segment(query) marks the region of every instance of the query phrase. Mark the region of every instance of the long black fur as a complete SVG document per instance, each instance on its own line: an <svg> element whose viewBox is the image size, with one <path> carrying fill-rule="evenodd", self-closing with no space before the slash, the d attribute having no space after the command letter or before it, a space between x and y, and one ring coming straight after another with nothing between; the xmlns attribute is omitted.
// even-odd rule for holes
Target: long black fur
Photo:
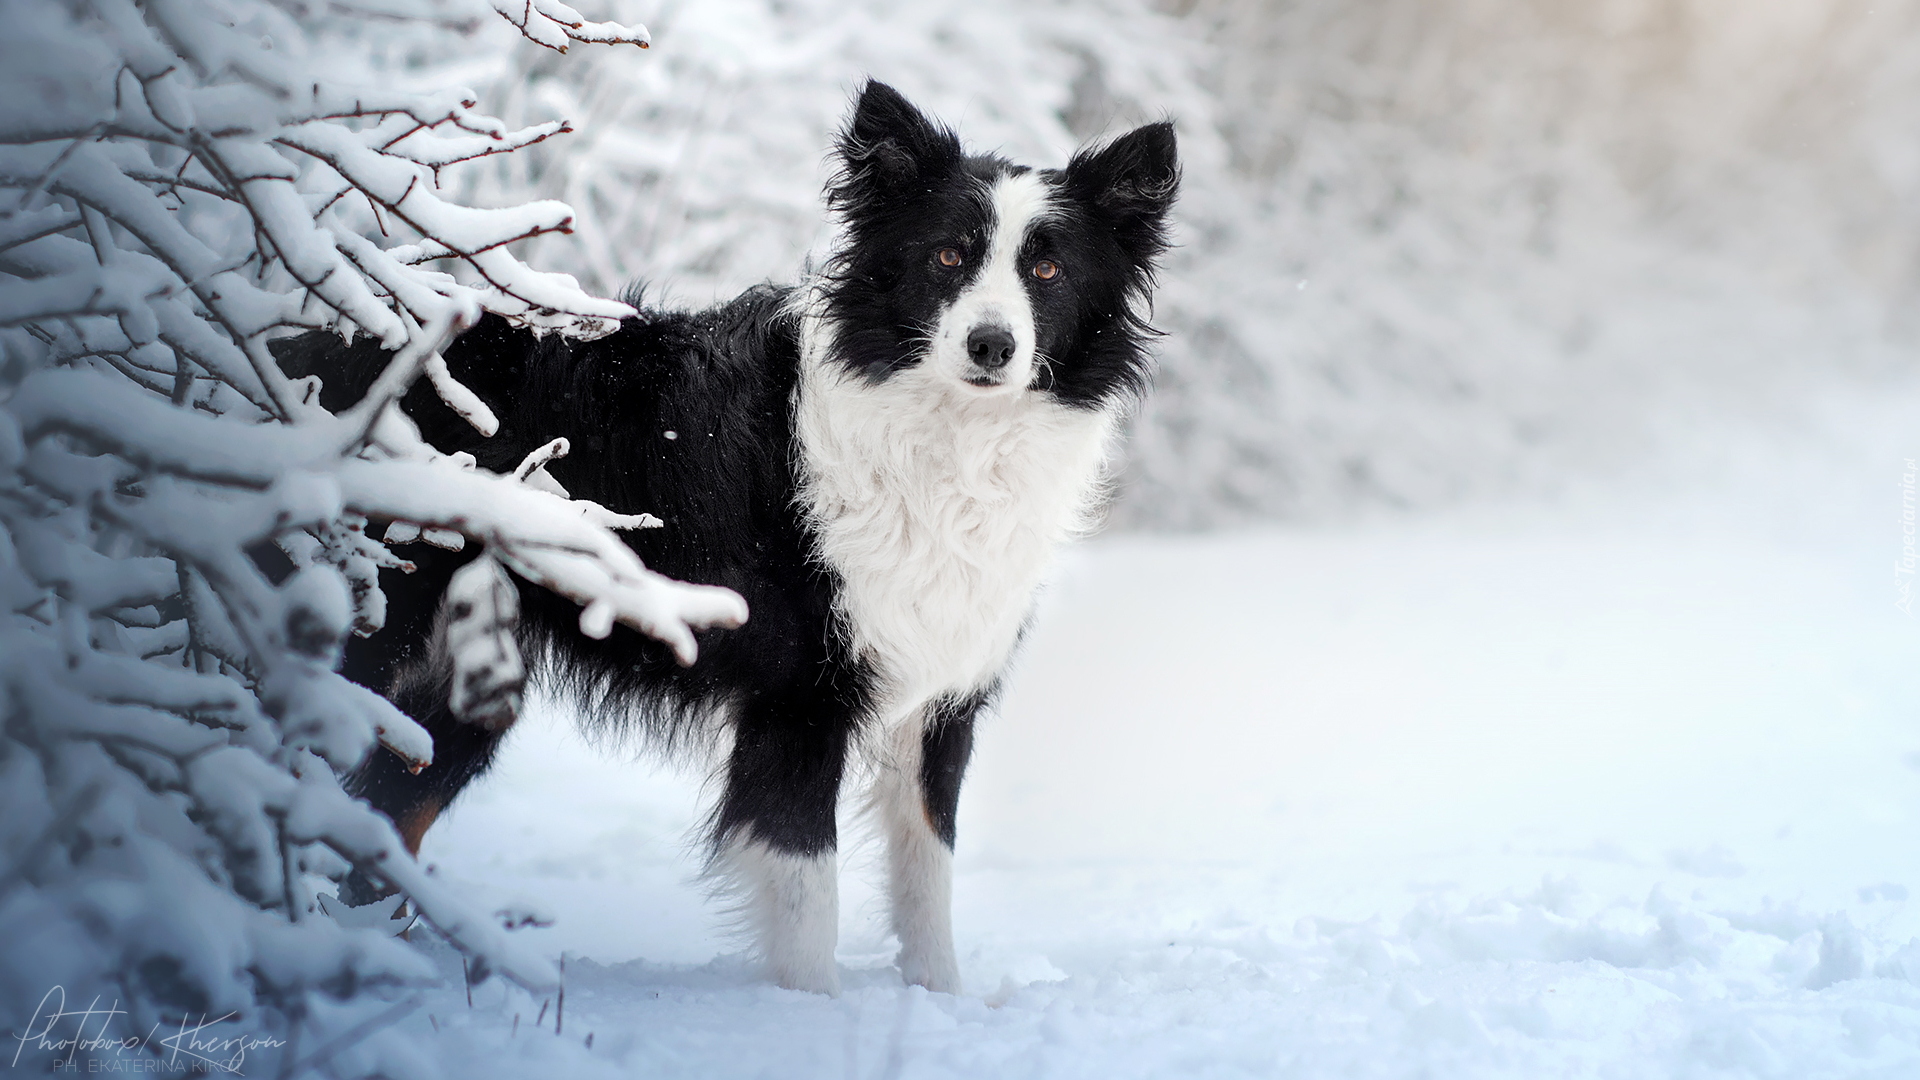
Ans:
<svg viewBox="0 0 1920 1080"><path fill-rule="evenodd" d="M746 598L753 617L741 629L702 633L698 662L682 668L665 646L621 625L598 642L578 633L578 606L538 586L521 583L523 648L564 662L544 665L551 678L586 701L588 714L603 723L639 725L659 739L685 738L718 702L734 706L735 748L718 822L722 834L745 827L778 848L809 853L832 841L831 818L845 748L868 691L868 675L831 630L833 576L813 555L806 528L795 511L797 480L791 446L791 399L798 359L795 320L784 311L786 291L760 287L721 307L698 313L646 311L606 338L584 343L537 337L490 315L445 352L450 371L492 408L501 425L492 438L482 437L422 383L401 404L426 439L445 452L469 451L482 468L505 472L553 437L566 434L576 449L547 470L572 493L622 513L654 513L666 526L623 534L648 566L670 577L730 587ZM427 662L437 604L455 570L473 556L415 544L406 550L416 572L382 571L389 613L386 629L348 645L342 671L356 682L397 696L436 739L436 764L415 778L392 755L374 754L356 781L357 791L397 821L428 800L446 803L490 762L500 735L455 721L446 707L446 688L401 678ZM309 334L282 348L282 366L291 376L322 375L322 405L341 410L362 397L390 355L365 338L344 349L337 340Z"/></svg>

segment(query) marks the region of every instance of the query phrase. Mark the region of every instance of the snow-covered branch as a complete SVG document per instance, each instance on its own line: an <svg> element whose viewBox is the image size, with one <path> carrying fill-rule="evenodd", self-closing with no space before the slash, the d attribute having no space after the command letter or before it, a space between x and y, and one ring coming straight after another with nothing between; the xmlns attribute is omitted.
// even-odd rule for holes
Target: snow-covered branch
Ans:
<svg viewBox="0 0 1920 1080"><path fill-rule="evenodd" d="M492 0L495 9L532 41L563 53L575 42L610 44L632 44L644 49L650 47L650 38L645 28L637 25L631 27L609 22L590 22L569 6L556 0Z"/></svg>
<svg viewBox="0 0 1920 1080"><path fill-rule="evenodd" d="M746 607L732 592L669 581L649 571L615 531L655 523L568 498L540 465L499 477L425 446L395 403L421 377L485 434L495 419L447 370L439 351L486 309L545 331L584 337L607 333L631 310L520 262L514 243L572 228L572 210L551 200L483 210L443 196L440 171L567 133L565 121L514 129L477 111L473 94L338 85L289 6L258 0L0 0L0 369L0 733L0 920L92 947L0 951L0 1027L25 1030L24 1008L49 984L112 989L139 1027L188 1012L247 1014L285 1037L320 1033L312 1000L392 996L433 976L404 944L315 915L312 875L340 879L354 867L405 892L424 919L484 968L536 987L553 983L553 967L416 865L387 821L344 793L339 778L382 745L418 769L432 767L432 739L383 697L335 673L348 634L377 632L386 617L379 576L412 566L365 532L368 518L391 519L443 544L479 543L485 552L455 584L457 707L476 723L510 720L525 676L512 645L516 574L580 603L582 632L604 636L617 621L660 639L691 663L698 629L743 621ZM339 416L320 408L314 380L288 380L275 363L269 339L299 329L369 334L393 352L370 394ZM533 41L647 44L644 28L595 23L551 0L513 0L500 10ZM381 0L354 9L447 27L461 21L430 0ZM350 1071L393 1074L405 1068L369 1050Z"/></svg>

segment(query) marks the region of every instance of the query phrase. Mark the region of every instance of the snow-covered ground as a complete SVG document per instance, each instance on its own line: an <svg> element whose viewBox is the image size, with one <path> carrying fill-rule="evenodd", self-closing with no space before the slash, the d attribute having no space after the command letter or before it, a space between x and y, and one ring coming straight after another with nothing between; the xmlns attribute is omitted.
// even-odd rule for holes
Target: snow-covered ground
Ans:
<svg viewBox="0 0 1920 1080"><path fill-rule="evenodd" d="M961 812L955 915L966 993L954 998L902 987L891 962L870 847L848 852L838 1001L760 983L700 891L686 837L700 809L698 779L582 743L557 705L516 731L501 764L427 840L425 855L449 879L550 909L558 924L528 933L568 959L564 1029L522 992L488 982L467 1006L457 977L410 1019L449 1075L743 1077L1913 1077L1920 1062L1920 624L1895 609L1901 417L1916 415L1912 396L1852 408L1852 440L1736 444L1715 485L1643 483L1543 506L1181 538L1115 537L1086 544L1061 569L1000 715L985 728Z"/></svg>

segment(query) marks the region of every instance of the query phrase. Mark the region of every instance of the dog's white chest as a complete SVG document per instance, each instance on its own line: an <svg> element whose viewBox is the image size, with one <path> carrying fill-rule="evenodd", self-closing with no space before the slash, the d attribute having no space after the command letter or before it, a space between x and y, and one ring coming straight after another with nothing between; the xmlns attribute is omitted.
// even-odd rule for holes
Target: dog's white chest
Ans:
<svg viewBox="0 0 1920 1080"><path fill-rule="evenodd" d="M1068 409L1038 394L985 400L910 369L876 386L815 362L805 365L797 410L807 508L820 539L822 555L842 580L839 610L856 649L877 666L886 686L884 708L897 715L940 695L983 688L999 673L1015 644L1051 556L1061 542L1082 529L1097 493L1114 418L1106 413Z"/></svg>

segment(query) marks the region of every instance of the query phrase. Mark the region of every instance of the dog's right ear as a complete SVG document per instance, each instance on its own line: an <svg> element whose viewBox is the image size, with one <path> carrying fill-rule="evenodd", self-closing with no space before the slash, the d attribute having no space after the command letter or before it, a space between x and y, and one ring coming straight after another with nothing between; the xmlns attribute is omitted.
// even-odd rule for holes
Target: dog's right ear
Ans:
<svg viewBox="0 0 1920 1080"><path fill-rule="evenodd" d="M860 92L853 114L836 147L842 167L828 189L831 205L856 205L873 198L947 176L958 167L963 155L957 134L925 116L890 85L870 80Z"/></svg>

